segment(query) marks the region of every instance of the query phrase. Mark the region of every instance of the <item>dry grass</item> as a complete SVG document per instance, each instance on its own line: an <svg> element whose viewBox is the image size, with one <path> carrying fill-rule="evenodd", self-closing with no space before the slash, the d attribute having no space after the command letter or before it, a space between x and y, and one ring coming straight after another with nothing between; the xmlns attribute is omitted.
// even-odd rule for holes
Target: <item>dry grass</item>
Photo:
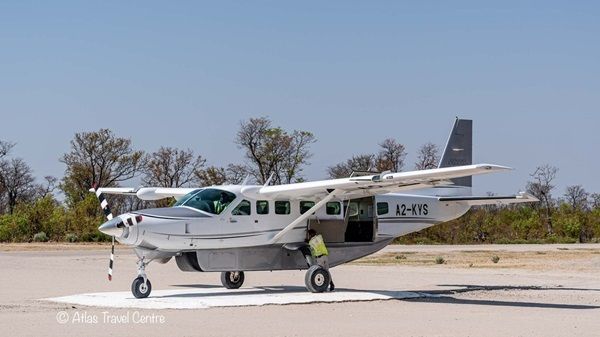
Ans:
<svg viewBox="0 0 600 337"><path fill-rule="evenodd" d="M492 268L496 269L509 268L521 268L533 270L559 270L563 269L576 270L583 270L598 269L600 265L600 249L576 249L570 250L557 249L549 251L514 252L502 250L494 251L451 251L441 254L437 252L408 252L382 253L360 259L352 263L362 265L393 265L416 266L429 266L437 268ZM438 257L443 258L445 262L441 264L435 262ZM494 257L498 257L498 263L493 263ZM404 256L398 259L397 256Z"/></svg>
<svg viewBox="0 0 600 337"><path fill-rule="evenodd" d="M111 245L108 243L67 243L47 242L45 243L0 243L0 251L8 252L13 251L52 251L75 250L104 250ZM117 244L115 248L127 248L123 246L118 244Z"/></svg>

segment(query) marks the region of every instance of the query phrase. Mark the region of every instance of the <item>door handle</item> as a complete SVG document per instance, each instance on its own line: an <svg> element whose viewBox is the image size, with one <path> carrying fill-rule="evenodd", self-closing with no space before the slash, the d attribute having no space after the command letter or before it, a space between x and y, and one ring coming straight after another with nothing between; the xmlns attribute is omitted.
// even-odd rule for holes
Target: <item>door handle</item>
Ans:
<svg viewBox="0 0 600 337"><path fill-rule="evenodd" d="M231 223L235 223L238 221L232 218L229 218L229 222Z"/></svg>

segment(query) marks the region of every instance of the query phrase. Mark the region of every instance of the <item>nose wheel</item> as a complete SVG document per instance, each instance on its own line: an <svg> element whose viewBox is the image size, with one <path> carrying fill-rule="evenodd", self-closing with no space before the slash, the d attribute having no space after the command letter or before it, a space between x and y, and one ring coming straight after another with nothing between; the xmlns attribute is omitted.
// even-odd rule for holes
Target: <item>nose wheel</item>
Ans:
<svg viewBox="0 0 600 337"><path fill-rule="evenodd" d="M151 284L150 280L146 279L145 278L140 276L135 279L132 283L131 287L132 293L136 298L144 298L148 297L151 292L152 287Z"/></svg>

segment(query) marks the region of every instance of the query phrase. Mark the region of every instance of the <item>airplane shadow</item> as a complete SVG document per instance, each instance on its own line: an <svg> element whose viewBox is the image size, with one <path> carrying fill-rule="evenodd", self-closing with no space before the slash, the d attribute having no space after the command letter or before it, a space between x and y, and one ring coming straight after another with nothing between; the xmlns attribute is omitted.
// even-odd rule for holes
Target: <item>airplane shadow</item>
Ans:
<svg viewBox="0 0 600 337"><path fill-rule="evenodd" d="M579 310L600 309L600 306L592 305L529 302L476 299L467 299L457 298L451 295L463 294L471 292L482 291L502 291L511 290L534 291L600 291L600 289L570 288L560 287L520 286L494 286L472 285L449 285L444 284L438 286L449 287L453 289L437 289L402 291L379 290L369 289L336 288L336 291L341 292L375 293L395 298L400 291L422 296L411 298L397 298L398 301L429 303L436 304L434 303L473 305L538 308L551 309L566 309ZM302 293L307 293L306 287L301 286L265 286L261 287L256 287L249 291L239 291L233 290L224 292L212 293L197 292L193 293L158 296L164 298L204 298L230 296L259 295L274 294L280 295ZM221 286L211 285L189 284L191 285L176 285L174 286L203 289L223 288Z"/></svg>
<svg viewBox="0 0 600 337"><path fill-rule="evenodd" d="M554 309L570 309L579 310L600 309L600 306L590 305L564 304L556 303L521 302L517 301L483 300L473 299L464 299L452 297L451 295L480 291L504 291L509 290L532 291L600 291L600 289L572 288L558 287L522 286L495 286L473 285L445 285L438 286L449 287L454 287L453 289L441 290L419 291L436 296L405 299L406 301L428 303L462 304L473 305L504 306L515 307L541 308Z"/></svg>

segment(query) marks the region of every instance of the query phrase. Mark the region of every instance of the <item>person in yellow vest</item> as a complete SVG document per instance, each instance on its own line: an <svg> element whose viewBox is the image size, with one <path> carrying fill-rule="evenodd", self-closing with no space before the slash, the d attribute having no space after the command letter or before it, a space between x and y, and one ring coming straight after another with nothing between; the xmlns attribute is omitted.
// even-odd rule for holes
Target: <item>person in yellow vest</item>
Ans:
<svg viewBox="0 0 600 337"><path fill-rule="evenodd" d="M227 195L223 192L221 192L219 200L215 200L213 203L214 207L214 212L215 214L219 214L227 207L230 202L228 199Z"/></svg>
<svg viewBox="0 0 600 337"><path fill-rule="evenodd" d="M324 241L322 235L316 233L315 229L310 229L308 232L308 242L310 250L313 260L313 264L317 264L323 268L329 271L328 255L328 251ZM330 277L329 291L333 291L335 289L335 285Z"/></svg>

